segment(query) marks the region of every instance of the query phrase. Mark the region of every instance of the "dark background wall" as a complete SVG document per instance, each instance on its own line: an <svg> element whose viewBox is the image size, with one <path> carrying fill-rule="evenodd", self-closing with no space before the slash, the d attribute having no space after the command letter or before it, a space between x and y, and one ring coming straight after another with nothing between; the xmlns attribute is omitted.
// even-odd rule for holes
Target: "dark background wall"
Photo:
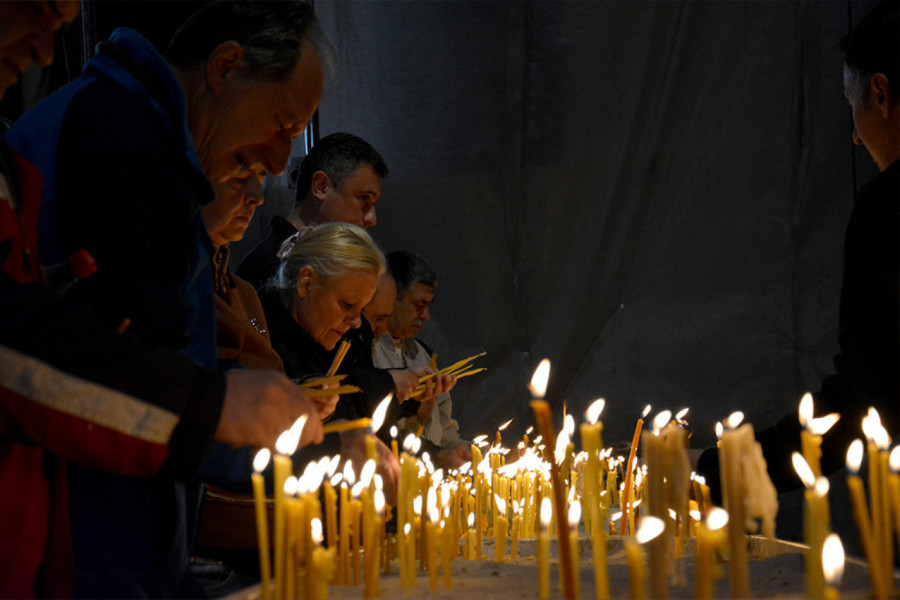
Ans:
<svg viewBox="0 0 900 600"><path fill-rule="evenodd" d="M385 250L410 249L424 254L439 271L437 302L422 337L439 351L441 365L485 349L487 373L461 381L453 395L463 434L488 433L510 418L509 438L522 433L532 422L526 386L539 359L549 357L553 364L548 398L560 423L564 404L578 419L593 398L606 397L605 442L625 444L644 405L657 410L688 408L696 446L714 442L713 424L738 409L759 428L795 407L804 391L816 390L834 355L843 234L855 189L876 173L866 152L852 147L850 113L843 98L838 41L875 3L866 1L520 1L315 1L316 10L339 55L340 77L321 99L319 135L345 130L364 137L383 153L390 167L372 234ZM117 2L88 0L88 28L73 27L66 35L77 43L86 31L102 40L116 24L133 26L161 45L196 2ZM287 175L269 178L266 200L244 242L235 245L236 262L260 238L270 215L289 212L294 193ZM782 536L796 536L796 527L782 521ZM295 162L304 154L304 142L297 140ZM782 501L796 510L795 495Z"/></svg>

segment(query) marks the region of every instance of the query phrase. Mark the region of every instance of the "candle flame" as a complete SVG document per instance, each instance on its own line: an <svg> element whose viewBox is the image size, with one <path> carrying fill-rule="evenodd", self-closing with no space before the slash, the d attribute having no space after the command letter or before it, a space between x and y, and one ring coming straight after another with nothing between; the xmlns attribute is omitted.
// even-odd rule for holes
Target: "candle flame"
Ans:
<svg viewBox="0 0 900 600"><path fill-rule="evenodd" d="M635 536L636 541L640 544L644 544L652 540L662 533L665 528L665 524L663 520L657 517L651 516L644 516L639 519L639 524Z"/></svg>
<svg viewBox="0 0 900 600"><path fill-rule="evenodd" d="M263 471L269 463L271 454L270 450L267 448L261 448L256 454L253 461L253 468L256 473L259 473Z"/></svg>
<svg viewBox="0 0 900 600"><path fill-rule="evenodd" d="M377 433L384 422L387 411L393 398L393 394L389 393L380 403L373 413L371 424L371 429L372 433Z"/></svg>
<svg viewBox="0 0 900 600"><path fill-rule="evenodd" d="M601 398L597 398L588 408L586 412L586 419L588 423L592 425L596 424L605 406L605 399Z"/></svg>
<svg viewBox="0 0 900 600"><path fill-rule="evenodd" d="M498 512L498 516L504 516L505 518L507 512L506 507L506 503L498 494L494 494L494 497Z"/></svg>
<svg viewBox="0 0 900 600"><path fill-rule="evenodd" d="M650 412L651 410L651 405L649 404L647 405L646 405L641 415L641 419L645 419Z"/></svg>
<svg viewBox="0 0 900 600"><path fill-rule="evenodd" d="M281 434L276 441L276 449L280 454L287 455L292 455L296 450L300 440L302 432L307 419L307 415L301 415L294 423L291 428Z"/></svg>
<svg viewBox="0 0 900 600"><path fill-rule="evenodd" d="M545 396L550 370L550 361L546 358L541 360L534 373L528 388L534 398L542 398Z"/></svg>
<svg viewBox="0 0 900 600"><path fill-rule="evenodd" d="M570 504L568 512L568 522L570 529L575 529L580 521L582 510L580 501L575 500Z"/></svg>
<svg viewBox="0 0 900 600"><path fill-rule="evenodd" d="M863 442L859 439L857 439L852 442L848 448L846 462L847 467L854 475L859 471L862 461L864 453L864 449Z"/></svg>
<svg viewBox="0 0 900 600"><path fill-rule="evenodd" d="M533 426L530 426L526 429L525 434L525 435L529 435L533 432L534 428Z"/></svg>
<svg viewBox="0 0 900 600"><path fill-rule="evenodd" d="M504 423L497 428L497 431L502 431L506 429L511 423L514 419L510 419Z"/></svg>
<svg viewBox="0 0 900 600"><path fill-rule="evenodd" d="M392 438L392 439L396 439L397 435L398 435L399 431L396 425L392 425L390 429L390 434Z"/></svg>
<svg viewBox="0 0 900 600"><path fill-rule="evenodd" d="M840 539L837 534L832 533L827 536L823 545L822 554L822 565L825 578L829 585L836 587L840 584L843 573L845 562L845 553Z"/></svg>
<svg viewBox="0 0 900 600"><path fill-rule="evenodd" d="M699 475L695 475L694 480L698 482L701 485L706 485L706 481L704 476Z"/></svg>
<svg viewBox="0 0 900 600"><path fill-rule="evenodd" d="M362 483L364 487L369 487L372 481L372 479L375 473L376 465L374 460L369 459L365 462L360 474L360 483Z"/></svg>
<svg viewBox="0 0 900 600"><path fill-rule="evenodd" d="M542 528L548 528L551 521L552 511L552 505L551 501L548 497L544 497L541 502L540 509L540 521Z"/></svg>
<svg viewBox="0 0 900 600"><path fill-rule="evenodd" d="M404 535L408 537L410 535L411 529L411 525L410 523L406 523L404 526Z"/></svg>
<svg viewBox="0 0 900 600"><path fill-rule="evenodd" d="M414 443L417 438L414 433L410 433L403 439L402 446L404 450L412 453L413 451Z"/></svg>
<svg viewBox="0 0 900 600"><path fill-rule="evenodd" d="M792 454L792 461L795 471L802 482L807 489L813 489L817 483L813 472L806 461L800 453L794 452Z"/></svg>
<svg viewBox="0 0 900 600"><path fill-rule="evenodd" d="M832 413L820 418L815 418L810 421L808 429L814 435L823 435L829 431L840 419L840 414L836 413Z"/></svg>
<svg viewBox="0 0 900 600"><path fill-rule="evenodd" d="M654 418L652 427L654 435L659 435L659 433L671 420L672 411L666 410L657 414Z"/></svg>
<svg viewBox="0 0 900 600"><path fill-rule="evenodd" d="M734 411L726 420L725 425L730 429L736 429L740 425L744 418L744 413L740 411Z"/></svg>
<svg viewBox="0 0 900 600"><path fill-rule="evenodd" d="M340 462L341 458L340 454L336 454L335 456L331 458L326 469L326 473L329 478L334 476L337 472Z"/></svg>
<svg viewBox="0 0 900 600"><path fill-rule="evenodd" d="M575 423L574 418L571 414L566 414L564 420L564 424L563 428L567 431L569 436L573 435L575 431Z"/></svg>
<svg viewBox="0 0 900 600"><path fill-rule="evenodd" d="M467 518L467 522L468 526L471 530L474 526L475 517L474 513L469 513Z"/></svg>
<svg viewBox="0 0 900 600"><path fill-rule="evenodd" d="M283 485L284 494L288 496L292 496L296 493L298 486L298 480L295 476L291 475L286 478L286 479Z"/></svg>
<svg viewBox="0 0 900 600"><path fill-rule="evenodd" d="M693 509L689 511L689 515L692 520L697 522L701 522L702 516L699 510Z"/></svg>
<svg viewBox="0 0 900 600"><path fill-rule="evenodd" d="M722 423L723 422L717 422L715 426L715 432L717 439L720 439L722 435L724 432L724 427Z"/></svg>
<svg viewBox="0 0 900 600"><path fill-rule="evenodd" d="M322 522L319 518L313 518L310 522L311 537L316 544L321 544L324 539L323 531Z"/></svg>
<svg viewBox="0 0 900 600"><path fill-rule="evenodd" d="M892 472L896 473L900 472L900 445L897 445L891 452L889 456L889 467ZM897 516L900 517L900 515Z"/></svg>
<svg viewBox="0 0 900 600"><path fill-rule="evenodd" d="M817 497L825 497L828 493L830 488L830 484L827 478L821 476L816 479L814 490Z"/></svg>
<svg viewBox="0 0 900 600"><path fill-rule="evenodd" d="M569 443L569 431L564 427L557 436L556 444L554 454L557 465L561 465L565 459L567 447Z"/></svg>
<svg viewBox="0 0 900 600"><path fill-rule="evenodd" d="M343 479L349 486L353 486L356 481L356 475L353 469L352 463L348 460L345 464L343 471Z"/></svg>
<svg viewBox="0 0 900 600"><path fill-rule="evenodd" d="M343 475L340 473L336 473L330 478L329 482L332 487L337 487L341 483L343 479Z"/></svg>
<svg viewBox="0 0 900 600"><path fill-rule="evenodd" d="M351 494L354 498L358 498L361 494L362 491L365 487L362 482L356 482L351 488Z"/></svg>
<svg viewBox="0 0 900 600"><path fill-rule="evenodd" d="M814 410L814 402L812 394L808 392L803 395L798 408L798 418L801 426L808 429L809 425L813 418Z"/></svg>
<svg viewBox="0 0 900 600"><path fill-rule="evenodd" d="M682 420L689 411L689 408L684 408L678 412L675 416L676 420Z"/></svg>
<svg viewBox="0 0 900 600"><path fill-rule="evenodd" d="M710 510L706 520L706 525L709 530L714 531L723 528L728 523L729 517L727 511L719 507L714 507Z"/></svg>
<svg viewBox="0 0 900 600"><path fill-rule="evenodd" d="M375 493L373 498L374 508L377 514L381 515L383 514L386 502L384 493L381 489L377 489Z"/></svg>
<svg viewBox="0 0 900 600"><path fill-rule="evenodd" d="M610 522L615 522L621 519L622 515L622 511L618 511L616 512L610 516Z"/></svg>

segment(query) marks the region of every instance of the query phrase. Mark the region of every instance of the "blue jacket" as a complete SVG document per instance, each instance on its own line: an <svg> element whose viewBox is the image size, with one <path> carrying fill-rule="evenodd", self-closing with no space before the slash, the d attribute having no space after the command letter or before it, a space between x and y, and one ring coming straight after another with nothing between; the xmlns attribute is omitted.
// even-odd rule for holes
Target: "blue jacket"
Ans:
<svg viewBox="0 0 900 600"><path fill-rule="evenodd" d="M178 82L160 54L136 32L119 28L101 48L79 79L55 93L24 115L7 135L8 143L39 168L44 176L39 241L44 262L55 263L75 249L86 248L97 260L98 272L70 288L66 298L71 304L91 307L111 331L129 322L127 333L148 347L175 350L192 359L164 377L145 378L141 397L153 396L201 433L182 440L201 459L215 431L224 395L224 376L215 370L216 350L214 300L209 263L210 245L197 210L214 196L201 168L186 124L184 96ZM70 496L76 596L100 597L174 596L187 568L201 489L193 475L164 474L148 480L133 479L83 467L70 469ZM129 376L108 383L128 389Z"/></svg>

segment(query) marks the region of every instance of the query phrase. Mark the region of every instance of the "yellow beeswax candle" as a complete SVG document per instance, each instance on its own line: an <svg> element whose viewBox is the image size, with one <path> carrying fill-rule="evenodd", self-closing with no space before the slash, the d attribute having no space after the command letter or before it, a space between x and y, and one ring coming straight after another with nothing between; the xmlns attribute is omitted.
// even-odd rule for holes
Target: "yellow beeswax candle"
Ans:
<svg viewBox="0 0 900 600"><path fill-rule="evenodd" d="M271 569L269 549L268 521L267 516L265 487L262 472L269 462L271 453L268 449L264 448L256 454L253 463L254 472L251 476L253 490L257 531L257 539L258 543L261 581L261 600L271 600Z"/></svg>
<svg viewBox="0 0 900 600"><path fill-rule="evenodd" d="M721 571L714 561L715 554L722 549L726 539L724 528L728 520L728 515L726 511L717 507L712 507L707 518L700 522L696 543L696 554L697 558L695 599L700 600L711 600L714 596L714 581L720 575Z"/></svg>
<svg viewBox="0 0 900 600"><path fill-rule="evenodd" d="M538 574L539 596L539 600L548 600L550 592L550 574L549 551L549 527L552 514L552 505L550 499L546 497L542 499L540 510L540 525L538 533Z"/></svg>
<svg viewBox="0 0 900 600"><path fill-rule="evenodd" d="M494 560L497 562L503 562L505 557L505 550L508 524L506 508L506 503L499 495L495 495L495 503L497 511L495 522L495 547Z"/></svg>

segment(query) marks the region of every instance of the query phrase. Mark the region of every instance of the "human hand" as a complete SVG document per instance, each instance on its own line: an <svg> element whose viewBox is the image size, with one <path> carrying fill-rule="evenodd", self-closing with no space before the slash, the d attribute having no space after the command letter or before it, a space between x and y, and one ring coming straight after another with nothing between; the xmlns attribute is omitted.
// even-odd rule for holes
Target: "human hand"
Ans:
<svg viewBox="0 0 900 600"><path fill-rule="evenodd" d="M422 375L418 375L413 369L392 369L388 370L394 381L394 385L395 397L400 404L406 401L419 385L418 378Z"/></svg>
<svg viewBox="0 0 900 600"><path fill-rule="evenodd" d="M389 447L379 439L375 437L376 461L376 473L382 477L385 502L396 507L398 486L400 474L400 466ZM359 474L367 459L365 441L368 434L362 428L340 433L341 441L340 455L352 464L354 472Z"/></svg>
<svg viewBox="0 0 900 600"><path fill-rule="evenodd" d="M437 374L423 382L424 392L416 398L420 402L424 402L442 394L449 393L455 385L457 379L454 375Z"/></svg>
<svg viewBox="0 0 900 600"><path fill-rule="evenodd" d="M464 463L472 461L472 455L469 443L461 443L453 446L441 449L435 458L439 466L445 469L459 469Z"/></svg>
<svg viewBox="0 0 900 600"><path fill-rule="evenodd" d="M419 403L416 416L419 423L424 424L432 415L436 400L436 399L433 395L432 397Z"/></svg>
<svg viewBox="0 0 900 600"><path fill-rule="evenodd" d="M299 417L305 415L307 421L302 431L298 447L321 442L323 437L320 421L315 408L302 389L295 385L282 374L275 371L261 371L234 369L226 372L226 385L223 406L215 434L216 440L238 447L249 445L272 448L280 435L291 427Z"/></svg>
<svg viewBox="0 0 900 600"><path fill-rule="evenodd" d="M317 412L319 420L323 422L333 415L340 397L337 393L332 395L311 398L311 401ZM339 383L324 383L311 389L326 389L338 387Z"/></svg>

